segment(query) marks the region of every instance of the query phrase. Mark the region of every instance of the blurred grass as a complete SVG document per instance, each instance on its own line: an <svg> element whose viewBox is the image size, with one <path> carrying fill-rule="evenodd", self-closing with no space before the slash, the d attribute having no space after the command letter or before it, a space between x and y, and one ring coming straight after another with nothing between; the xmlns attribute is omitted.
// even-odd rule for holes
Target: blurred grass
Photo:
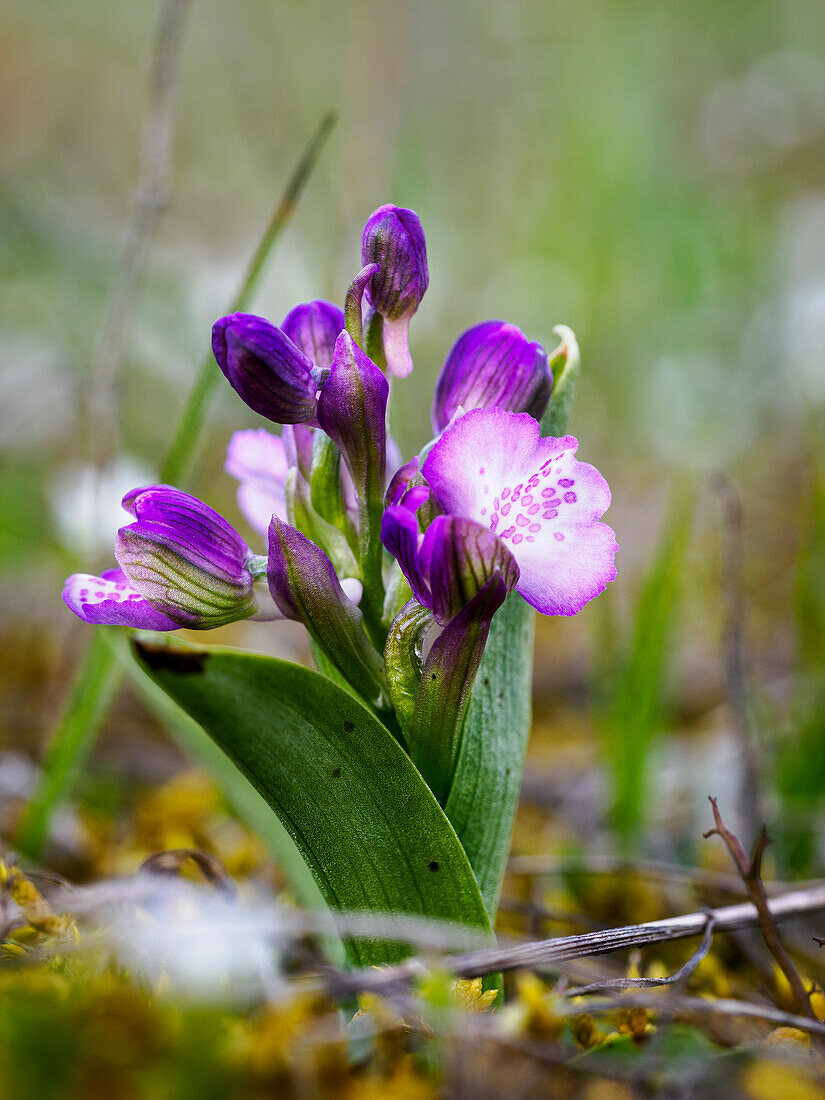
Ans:
<svg viewBox="0 0 825 1100"><path fill-rule="evenodd" d="M645 823L649 818L649 800L654 739L666 720L665 700L668 674L672 661L672 648L691 525L694 498L685 490L676 491L654 560L643 578L626 643L618 641L610 597L603 599L602 628L597 643L595 694L597 718L609 786L610 820L620 851L628 855L638 850L643 843Z"/></svg>

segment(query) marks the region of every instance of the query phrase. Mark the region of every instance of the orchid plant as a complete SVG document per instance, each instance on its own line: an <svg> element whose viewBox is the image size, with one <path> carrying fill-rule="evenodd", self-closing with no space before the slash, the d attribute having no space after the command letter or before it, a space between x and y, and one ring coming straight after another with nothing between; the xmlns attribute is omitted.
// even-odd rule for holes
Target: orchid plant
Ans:
<svg viewBox="0 0 825 1100"><path fill-rule="evenodd" d="M245 404L282 429L278 436L262 428L236 432L229 444L225 470L238 481L238 507L258 539L257 554L229 522L200 500L167 484L136 488L122 500L133 521L119 530L113 551L118 566L98 576L77 573L67 579L63 599L86 623L156 632L212 629L244 618L299 620L309 633L317 671L275 658L138 634L136 656L156 682L215 739L268 801L311 870L330 908L444 919L488 934L494 921L516 805L529 723L533 614L573 616L615 577L616 541L602 517L611 502L608 485L596 468L576 459L577 439L565 434L578 375L578 349L570 329L556 328L561 344L551 355L512 324L490 320L465 331L448 355L437 383L432 413L434 438L405 463L387 428L390 381L410 374L409 327L429 280L424 233L415 212L387 204L370 215L362 234L362 269L349 286L343 309L324 300L297 305L279 327L260 317L238 312L216 321L211 337L216 364ZM352 962L361 964L391 961L404 954L404 946L361 937L347 943Z"/></svg>

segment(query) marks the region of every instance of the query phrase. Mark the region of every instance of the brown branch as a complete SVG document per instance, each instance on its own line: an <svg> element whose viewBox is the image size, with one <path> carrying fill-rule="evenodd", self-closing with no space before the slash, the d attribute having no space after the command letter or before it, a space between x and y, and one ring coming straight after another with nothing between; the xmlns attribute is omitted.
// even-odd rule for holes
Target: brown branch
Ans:
<svg viewBox="0 0 825 1100"><path fill-rule="evenodd" d="M723 823L716 799L711 796L710 801L714 815L715 827L702 835L706 838L716 834L724 841L739 871L758 916L758 925L766 944L789 984L797 1012L812 1019L817 1019L810 1002L810 997L798 972L779 935L766 891L761 879L761 865L765 850L770 842L764 825L749 857L739 840Z"/></svg>
<svg viewBox="0 0 825 1100"><path fill-rule="evenodd" d="M500 972L548 967L560 962L699 935L706 931L709 917L713 917L715 933L759 926L759 912L751 902L709 910L642 924L504 947L485 948L441 959L440 965L457 977L467 978ZM336 975L332 983L336 989L348 992L377 992L407 983L427 972L426 960L414 958L394 967L356 971L343 975ZM777 922L825 910L825 882L773 898L767 902L772 919Z"/></svg>
<svg viewBox="0 0 825 1100"><path fill-rule="evenodd" d="M715 925L715 919L712 913L708 913L705 931L699 947L677 971L663 978L651 978L647 977L633 978L624 977L599 981L567 990L563 996L570 998L589 995L594 993L674 985L684 982L693 974L700 963L707 955L711 947Z"/></svg>

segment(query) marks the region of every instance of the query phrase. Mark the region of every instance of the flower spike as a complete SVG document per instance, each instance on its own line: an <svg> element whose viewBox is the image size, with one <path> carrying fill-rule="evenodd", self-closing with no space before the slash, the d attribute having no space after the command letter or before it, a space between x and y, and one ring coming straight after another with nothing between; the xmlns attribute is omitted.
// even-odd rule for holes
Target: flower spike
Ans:
<svg viewBox="0 0 825 1100"><path fill-rule="evenodd" d="M516 326L500 321L488 321L467 330L458 340L447 357L437 383L432 414L433 427L436 433L443 431L460 407L467 411L477 408L496 407L530 414L539 421L549 403L553 382L546 351L541 344L528 340Z"/></svg>
<svg viewBox="0 0 825 1100"><path fill-rule="evenodd" d="M405 377L412 369L407 336L410 321L426 291L429 282L425 239L419 218L414 211L388 204L379 208L369 217L363 231L361 247L363 265L378 263L379 269L367 285L366 296L375 311L383 317L383 343L388 369L394 375Z"/></svg>
<svg viewBox="0 0 825 1100"><path fill-rule="evenodd" d="M271 421L283 424L295 424L310 421L315 417L316 395L321 371L284 332L263 318L248 314L236 313L216 321L212 331L212 346L215 359L231 385L248 406Z"/></svg>

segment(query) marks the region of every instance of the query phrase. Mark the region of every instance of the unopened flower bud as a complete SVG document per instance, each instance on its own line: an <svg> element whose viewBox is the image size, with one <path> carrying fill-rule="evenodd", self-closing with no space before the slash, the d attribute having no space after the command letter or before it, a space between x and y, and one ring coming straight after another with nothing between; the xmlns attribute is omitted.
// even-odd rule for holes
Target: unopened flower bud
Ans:
<svg viewBox="0 0 825 1100"><path fill-rule="evenodd" d="M367 286L366 297L376 312L384 318L383 335L384 350L390 372L402 377L408 374L412 368L407 339L410 319L416 311L428 286L428 273L425 239L419 218L414 211L388 204L377 209L368 219L362 234L362 264L379 264L379 271L372 276Z"/></svg>
<svg viewBox="0 0 825 1100"><path fill-rule="evenodd" d="M250 408L276 423L287 424L302 423L314 419L320 368L281 330L263 318L251 314L235 313L219 320L212 329L212 346L216 361L232 386Z"/></svg>
<svg viewBox="0 0 825 1100"><path fill-rule="evenodd" d="M500 408L515 412L526 412L539 420L546 409L553 388L553 380L546 352L541 344L528 340L519 328L502 321L487 321L467 330L458 340L447 357L437 383L432 414L433 427L436 432L443 431L460 406L465 412L479 408Z"/></svg>

